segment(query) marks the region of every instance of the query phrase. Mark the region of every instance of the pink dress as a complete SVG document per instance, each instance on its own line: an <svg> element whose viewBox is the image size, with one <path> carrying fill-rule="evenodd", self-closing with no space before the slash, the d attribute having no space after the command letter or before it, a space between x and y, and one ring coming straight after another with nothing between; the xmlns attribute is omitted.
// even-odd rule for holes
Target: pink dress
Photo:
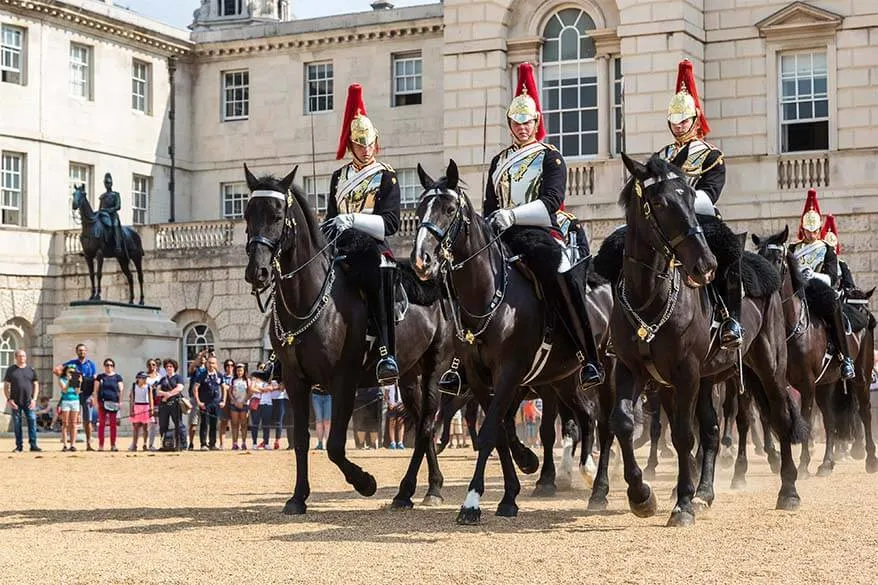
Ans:
<svg viewBox="0 0 878 585"><path fill-rule="evenodd" d="M134 411L131 420L132 424L148 424L150 421L150 416L149 395L150 389L148 385L140 386L135 383L134 390L134 402L133 407Z"/></svg>

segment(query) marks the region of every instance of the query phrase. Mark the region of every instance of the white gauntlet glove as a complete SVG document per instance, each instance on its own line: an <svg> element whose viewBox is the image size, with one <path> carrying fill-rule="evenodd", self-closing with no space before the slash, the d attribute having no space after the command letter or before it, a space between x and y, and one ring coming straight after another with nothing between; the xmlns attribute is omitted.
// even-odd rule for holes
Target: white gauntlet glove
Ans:
<svg viewBox="0 0 878 585"><path fill-rule="evenodd" d="M498 234L512 227L515 223L515 218L511 209L499 209L490 215L488 222Z"/></svg>
<svg viewBox="0 0 878 585"><path fill-rule="evenodd" d="M357 213L340 214L322 223L321 228L326 234L331 235L332 233L339 234L349 228L353 228L363 232L380 241L383 241L385 237L385 230L384 219L380 216L371 214Z"/></svg>

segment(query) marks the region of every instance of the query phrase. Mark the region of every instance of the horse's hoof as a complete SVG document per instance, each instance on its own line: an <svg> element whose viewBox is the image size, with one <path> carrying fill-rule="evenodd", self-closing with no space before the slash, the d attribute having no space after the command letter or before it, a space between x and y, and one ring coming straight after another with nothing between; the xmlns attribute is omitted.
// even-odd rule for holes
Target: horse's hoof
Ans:
<svg viewBox="0 0 878 585"><path fill-rule="evenodd" d="M356 491L361 495L367 497L373 496L377 490L377 483L374 477L370 474L366 472L363 472L361 479L357 482L353 484Z"/></svg>
<svg viewBox="0 0 878 585"><path fill-rule="evenodd" d="M755 455L760 457L765 455L765 452L763 448L759 446L754 446L754 451Z"/></svg>
<svg viewBox="0 0 878 585"><path fill-rule="evenodd" d="M771 472L774 474L780 474L781 463L779 455L775 452L768 453L768 460Z"/></svg>
<svg viewBox="0 0 878 585"><path fill-rule="evenodd" d="M479 525L481 521L481 508L473 508L461 507L455 522L460 525Z"/></svg>
<svg viewBox="0 0 878 585"><path fill-rule="evenodd" d="M145 305L144 299L140 299L139 303L138 304L142 306Z"/></svg>
<svg viewBox="0 0 878 585"><path fill-rule="evenodd" d="M791 496L787 496L779 495L777 500L776 507L777 510L795 511L799 509L801 502L800 498L797 493Z"/></svg>
<svg viewBox="0 0 878 585"><path fill-rule="evenodd" d="M723 454L720 458L719 463L721 469L727 469L732 467L735 462L735 458L731 455L727 454Z"/></svg>
<svg viewBox="0 0 878 585"><path fill-rule="evenodd" d="M411 499L405 498L394 498L390 505L390 510L408 510L413 508L413 503Z"/></svg>
<svg viewBox="0 0 878 585"><path fill-rule="evenodd" d="M693 512L697 514L705 513L709 511L711 506L711 501L710 501L699 496L695 496L692 500L692 504Z"/></svg>
<svg viewBox="0 0 878 585"><path fill-rule="evenodd" d="M864 445L854 444L850 451L850 456L855 460L861 460L865 459L867 454Z"/></svg>
<svg viewBox="0 0 878 585"><path fill-rule="evenodd" d="M608 506L608 502L606 497L601 496L599 497L594 497L590 498L588 502L587 509L590 512L602 512L607 510Z"/></svg>
<svg viewBox="0 0 878 585"><path fill-rule="evenodd" d="M495 515L501 517L517 517L519 508L516 503L507 503L501 502L498 506Z"/></svg>
<svg viewBox="0 0 878 585"><path fill-rule="evenodd" d="M522 473L530 475L539 470L540 461L534 452L528 448L524 448L519 454L515 461Z"/></svg>
<svg viewBox="0 0 878 585"><path fill-rule="evenodd" d="M447 447L447 443L437 443L435 447L436 456L437 455L441 454L446 448Z"/></svg>
<svg viewBox="0 0 878 585"><path fill-rule="evenodd" d="M444 503L444 499L439 495L435 495L427 494L422 501L422 505L428 507L433 507L442 505Z"/></svg>
<svg viewBox="0 0 878 585"><path fill-rule="evenodd" d="M567 472L557 472L555 480L555 485L558 491L567 491L572 489L572 475L569 471Z"/></svg>
<svg viewBox="0 0 878 585"><path fill-rule="evenodd" d="M797 471L797 480L805 480L810 478L811 476L810 472L807 466L800 466Z"/></svg>
<svg viewBox="0 0 878 585"><path fill-rule="evenodd" d="M661 448L660 455L661 459L670 459L675 458L676 454L672 449L667 446Z"/></svg>
<svg viewBox="0 0 878 585"><path fill-rule="evenodd" d="M746 488L746 479L743 477L738 477L736 476L732 478L731 489L736 490L740 490Z"/></svg>
<svg viewBox="0 0 878 585"><path fill-rule="evenodd" d="M832 473L834 467L832 463L823 463L818 467L817 474L818 477L829 477Z"/></svg>
<svg viewBox="0 0 878 585"><path fill-rule="evenodd" d="M638 503L633 501L629 498L629 506L632 513L639 518L646 518L654 516L657 510L657 499L654 490L652 490L650 486L644 484L649 490L649 494L643 502Z"/></svg>
<svg viewBox="0 0 878 585"><path fill-rule="evenodd" d="M878 472L878 457L872 456L867 458L865 468L867 473L872 474Z"/></svg>
<svg viewBox="0 0 878 585"><path fill-rule="evenodd" d="M648 466L642 470L642 476L643 480L648 481L654 481L656 474L656 468L653 466Z"/></svg>
<svg viewBox="0 0 878 585"><path fill-rule="evenodd" d="M533 491L532 497L553 497L556 495L557 489L554 484L541 484L537 483Z"/></svg>
<svg viewBox="0 0 878 585"><path fill-rule="evenodd" d="M666 524L667 527L686 527L694 525L695 521L695 514L690 510L684 510L676 506Z"/></svg>
<svg viewBox="0 0 878 585"><path fill-rule="evenodd" d="M283 510L283 514L288 515L302 515L306 513L307 506L304 501L300 500L294 497L288 500L285 505Z"/></svg>

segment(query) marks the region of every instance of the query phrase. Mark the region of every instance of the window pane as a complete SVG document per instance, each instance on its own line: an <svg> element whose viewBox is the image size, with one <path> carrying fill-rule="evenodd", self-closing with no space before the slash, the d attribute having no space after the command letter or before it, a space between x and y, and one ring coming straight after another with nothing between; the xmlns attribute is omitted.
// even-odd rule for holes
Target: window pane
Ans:
<svg viewBox="0 0 878 585"><path fill-rule="evenodd" d="M596 47L594 42L591 38L585 37L580 38L580 58L584 59L589 58L593 58L596 54Z"/></svg>
<svg viewBox="0 0 878 585"><path fill-rule="evenodd" d="M577 21L582 11L578 9L574 8L570 8L561 11L557 14L563 24L567 26L573 26Z"/></svg>
<svg viewBox="0 0 878 585"><path fill-rule="evenodd" d="M813 53L813 71L816 73L823 73L827 71L826 54L824 53Z"/></svg>
<svg viewBox="0 0 878 585"><path fill-rule="evenodd" d="M579 38L578 32L572 28L566 28L561 34L561 61L576 60L579 56L579 48L578 44Z"/></svg>
<svg viewBox="0 0 878 585"><path fill-rule="evenodd" d="M799 119L809 119L813 117L813 113L812 102L801 102L799 105Z"/></svg>
<svg viewBox="0 0 878 585"><path fill-rule="evenodd" d="M597 134L591 133L587 134L583 134L581 138L581 155L596 155L598 150L597 146L598 142Z"/></svg>
<svg viewBox="0 0 878 585"><path fill-rule="evenodd" d="M560 114L556 113L550 113L547 117L547 122L548 130L556 133L560 132Z"/></svg>
<svg viewBox="0 0 878 585"><path fill-rule="evenodd" d="M785 98L794 96L795 92L796 84L794 80L784 80L782 83L782 96Z"/></svg>
<svg viewBox="0 0 878 585"><path fill-rule="evenodd" d="M549 21L544 29L543 37L548 40L557 38L561 31L563 27L557 15L554 15Z"/></svg>
<svg viewBox="0 0 878 585"><path fill-rule="evenodd" d="M813 81L814 87L813 87L815 95L825 95L827 92L827 81L826 77L815 77Z"/></svg>
<svg viewBox="0 0 878 585"><path fill-rule="evenodd" d="M596 132L598 129L598 110L588 110L580 112L581 120L581 129L585 132Z"/></svg>
<svg viewBox="0 0 878 585"><path fill-rule="evenodd" d="M547 109L556 110L560 108L559 91L556 89L552 89L543 92L544 97L543 100Z"/></svg>
<svg viewBox="0 0 878 585"><path fill-rule="evenodd" d="M781 69L783 74L792 74L795 70L795 56L781 56Z"/></svg>
<svg viewBox="0 0 878 585"><path fill-rule="evenodd" d="M828 117L828 102L825 100L819 100L814 103L814 117Z"/></svg>
<svg viewBox="0 0 878 585"><path fill-rule="evenodd" d="M783 116L784 120L796 120L796 103L790 104L784 104L783 109Z"/></svg>
<svg viewBox="0 0 878 585"><path fill-rule="evenodd" d="M597 88L595 84L590 86L582 87L580 90L580 107L597 107Z"/></svg>
<svg viewBox="0 0 878 585"><path fill-rule="evenodd" d="M577 133L579 130L578 117L577 112L566 112L562 114L562 133Z"/></svg>
<svg viewBox="0 0 878 585"><path fill-rule="evenodd" d="M562 143L561 152L566 156L579 156L580 152L579 145L579 135L565 135L562 139Z"/></svg>
<svg viewBox="0 0 878 585"><path fill-rule="evenodd" d="M559 57L559 42L556 40L547 40L543 47L543 62L551 62L558 61Z"/></svg>
<svg viewBox="0 0 878 585"><path fill-rule="evenodd" d="M810 77L809 79L800 79L798 82L798 94L801 96L810 96L812 92L812 85Z"/></svg>
<svg viewBox="0 0 878 585"><path fill-rule="evenodd" d="M576 88L563 88L561 91L561 103L563 109L574 109L579 107L578 101L577 90Z"/></svg>

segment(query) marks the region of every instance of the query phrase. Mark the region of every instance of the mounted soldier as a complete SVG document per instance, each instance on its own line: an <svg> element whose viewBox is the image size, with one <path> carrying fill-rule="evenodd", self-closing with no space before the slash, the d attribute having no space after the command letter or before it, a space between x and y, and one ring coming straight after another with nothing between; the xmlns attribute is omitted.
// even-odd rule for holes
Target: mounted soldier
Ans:
<svg viewBox="0 0 878 585"><path fill-rule="evenodd" d="M104 225L111 229L109 240L110 240L116 257L121 259L123 250L124 241L122 235L122 228L118 213L121 208L121 198L120 194L112 189L113 185L112 175L109 172L105 173L104 182L106 192L99 197L99 209L98 213L99 219Z"/></svg>
<svg viewBox="0 0 878 585"><path fill-rule="evenodd" d="M851 272L846 262L840 255L841 249L836 221L833 214L827 214L821 234L821 239L834 249L838 262L838 276L837 289L841 294L856 288Z"/></svg>
<svg viewBox="0 0 878 585"><path fill-rule="evenodd" d="M483 213L492 227L503 237L513 254L519 255L528 267L540 280L549 303L558 313L574 342L581 367L579 374L579 386L589 386L600 383L603 378L596 346L586 307L584 277L579 270L573 271L574 265L564 246L558 215L563 209L566 192L567 168L560 152L550 144L541 142L546 134L532 68L528 62L519 66L518 85L515 96L507 110L507 123L514 142L494 157L490 166L483 205ZM563 215L561 221L570 222ZM578 244L587 246L587 241Z"/></svg>
<svg viewBox="0 0 878 585"><path fill-rule="evenodd" d="M329 237L338 236L337 245L340 254L350 253L350 264L363 275L364 292L375 331L379 341L376 377L380 386L397 383L399 371L395 355L394 290L397 277L397 268L386 239L398 230L400 218L400 191L395 169L375 159L378 149L378 133L367 115L360 84L352 84L349 89L336 158L341 161L349 150L352 160L332 174L327 205L326 219L322 227ZM343 233L350 228L370 238L356 238L354 233Z"/></svg>
<svg viewBox="0 0 878 585"><path fill-rule="evenodd" d="M808 286L820 288L825 286L835 290L839 279L838 260L835 249L819 237L823 227L816 190L809 189L799 228L799 241L790 245L790 252L799 263L803 276L808 282ZM836 356L841 364L841 377L847 381L855 376L854 362L849 355L841 304L837 302L827 325L831 332L832 341L837 351Z"/></svg>
<svg viewBox="0 0 878 585"><path fill-rule="evenodd" d="M685 150L688 154L681 168L687 176L688 182L696 192L695 210L701 224L718 223L728 232L716 206L725 183L726 175L723 154L717 147L704 140L710 129L699 100L691 62L685 59L679 63L675 94L669 103L667 118L668 126L675 140L657 152L665 160L672 161ZM720 267L713 285L721 297L722 304L720 312L722 319L720 326L721 347L726 350L741 347L743 335L740 319L742 295L741 268L742 246L723 246L722 250L714 249Z"/></svg>

